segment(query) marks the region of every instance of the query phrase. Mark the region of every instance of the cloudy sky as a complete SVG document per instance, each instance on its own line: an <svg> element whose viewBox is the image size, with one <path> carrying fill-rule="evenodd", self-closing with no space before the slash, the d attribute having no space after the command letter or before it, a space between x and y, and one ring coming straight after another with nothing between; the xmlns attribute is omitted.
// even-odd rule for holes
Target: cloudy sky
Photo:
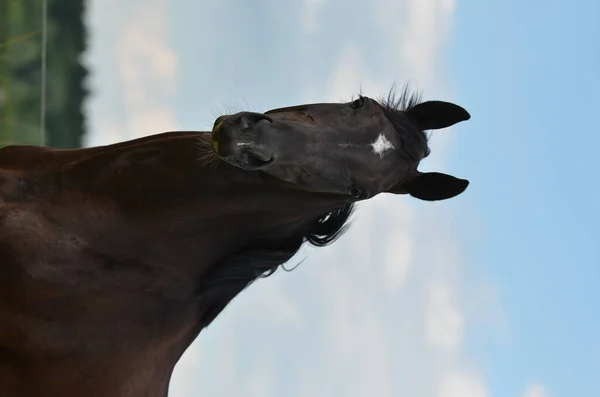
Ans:
<svg viewBox="0 0 600 397"><path fill-rule="evenodd" d="M553 2L509 0L492 4L470 0L274 0L241 1L90 0L87 16L90 48L84 60L91 70L93 95L86 105L90 145L106 144L170 130L201 130L210 128L218 115L234 110L263 110L300 103L344 100L359 92L375 97L386 93L392 83L411 83L429 99L454 101L471 111L472 120L432 135L432 155L422 163L422 171L436 170L472 180L464 196L438 203L425 203L405 197L380 196L360 206L349 232L329 248L304 248L292 262L305 261L292 272L279 272L244 291L192 345L175 369L170 396L253 397L298 396L527 397L600 395L600 324L598 317L600 262L597 227L600 217L594 203L600 202L592 146L599 141L588 105L600 88L598 47L599 5L593 0L581 0L577 8Z"/></svg>

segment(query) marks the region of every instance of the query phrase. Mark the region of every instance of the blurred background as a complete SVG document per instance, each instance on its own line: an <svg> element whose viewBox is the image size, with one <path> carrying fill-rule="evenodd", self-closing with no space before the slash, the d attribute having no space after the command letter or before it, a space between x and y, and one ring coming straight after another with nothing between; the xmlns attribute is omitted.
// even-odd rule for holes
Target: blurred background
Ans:
<svg viewBox="0 0 600 397"><path fill-rule="evenodd" d="M304 247L287 267L303 262L292 272L279 271L240 294L210 327L201 333L177 366L171 382L171 396L322 396L501 397L600 396L600 278L598 148L597 106L600 87L600 3L596 0L561 1L509 0L494 3L472 0L256 0L178 0L0 0L0 145L29 144L68 148L108 144L171 130L209 130L218 114L242 110L261 111L299 103L347 100L359 92L376 98L387 93L393 84L409 84L425 98L457 102L471 113L472 120L431 134L432 155L422 163L421 170L446 172L471 181L469 189L456 199L428 204L410 198L381 195L358 207L351 229L332 246L321 249Z"/></svg>

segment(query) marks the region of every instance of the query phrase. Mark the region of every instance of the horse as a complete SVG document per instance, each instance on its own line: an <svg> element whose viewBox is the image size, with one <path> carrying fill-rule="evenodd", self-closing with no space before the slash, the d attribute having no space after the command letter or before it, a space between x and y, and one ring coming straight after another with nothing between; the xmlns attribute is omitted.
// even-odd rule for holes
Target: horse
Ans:
<svg viewBox="0 0 600 397"><path fill-rule="evenodd" d="M420 95L405 90L399 94L392 92L377 100L363 95L344 103L316 103L274 109L261 113L244 111L218 117L211 131L172 131L104 146L60 150L41 146L10 146L0 149L0 396L161 397L167 396L172 373L178 360L199 334L220 314L230 301L256 279L266 277L291 259L304 243L320 247L333 243L346 229L355 204L383 193L411 196L424 201L446 200L462 193L470 182L447 174L418 172L419 162L430 154L428 130L442 129L471 118L464 108L446 101L422 101Z"/></svg>

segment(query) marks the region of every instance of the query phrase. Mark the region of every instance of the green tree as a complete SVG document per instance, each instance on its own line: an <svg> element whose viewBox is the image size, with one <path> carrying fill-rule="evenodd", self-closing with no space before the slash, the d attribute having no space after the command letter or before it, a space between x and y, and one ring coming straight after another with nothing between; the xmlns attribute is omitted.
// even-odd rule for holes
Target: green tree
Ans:
<svg viewBox="0 0 600 397"><path fill-rule="evenodd" d="M0 146L12 144L41 144L40 116L42 69L41 55L43 2L37 0L0 0ZM47 25L46 104L46 145L61 148L73 148L80 147L85 133L85 122L82 110L82 105L88 94L84 84L88 71L80 64L79 59L86 46L86 30L82 20L85 4L83 0L48 0Z"/></svg>

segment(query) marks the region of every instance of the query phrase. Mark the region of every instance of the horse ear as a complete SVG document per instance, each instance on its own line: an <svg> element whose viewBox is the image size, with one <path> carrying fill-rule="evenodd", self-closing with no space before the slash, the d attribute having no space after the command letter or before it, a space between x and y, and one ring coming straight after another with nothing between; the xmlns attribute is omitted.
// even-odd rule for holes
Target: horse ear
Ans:
<svg viewBox="0 0 600 397"><path fill-rule="evenodd" d="M469 181L457 178L443 173L432 172L430 173L418 173L406 183L399 187L390 191L390 193L401 194L409 194L416 198L427 201L435 201L448 199L463 193L469 184Z"/></svg>
<svg viewBox="0 0 600 397"><path fill-rule="evenodd" d="M407 116L422 130L440 129L448 127L462 121L469 120L471 116L464 108L452 103L440 101L429 101L418 104L406 111Z"/></svg>

